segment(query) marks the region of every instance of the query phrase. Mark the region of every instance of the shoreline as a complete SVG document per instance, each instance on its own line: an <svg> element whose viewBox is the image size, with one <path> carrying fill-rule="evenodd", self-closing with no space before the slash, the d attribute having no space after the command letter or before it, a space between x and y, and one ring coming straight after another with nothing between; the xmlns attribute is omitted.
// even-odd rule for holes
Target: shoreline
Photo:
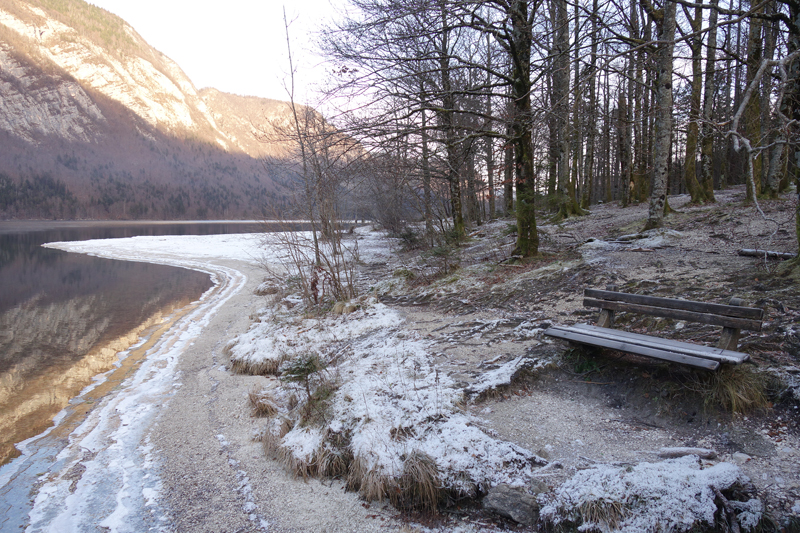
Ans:
<svg viewBox="0 0 800 533"><path fill-rule="evenodd" d="M231 373L223 349L233 336L249 328L251 315L261 303L254 292L263 273L254 239L217 235L216 258L194 256L166 242L193 242L191 238L176 239L152 238L140 248L145 239L112 240L61 245L71 251L122 259L167 264L209 272L215 284L192 309L179 318L148 348L139 368L97 400L84 422L68 434L53 436L54 446L28 446L25 454L0 469L0 491L4 531L26 526L28 531L97 531L105 527L115 531L224 531L236 524L245 531L325 530L330 531L375 531L386 528L392 509L384 513L381 506L364 507L356 494L347 492L335 482L296 479L264 454L260 444L252 439L261 421L249 415L247 393L266 378ZM232 253L230 247L242 247L249 242L250 249ZM144 251L149 245L161 249Z"/></svg>
<svg viewBox="0 0 800 533"><path fill-rule="evenodd" d="M5 405L6 409L0 422L0 432L11 438L2 442L2 449L15 450L0 458L0 468L24 453L16 447L43 437L46 432L68 433L80 423L79 419L86 416L90 408L81 406L95 401L109 392L108 381L120 382L127 378L141 362L146 347L152 346L165 331L191 309L197 302L178 302L161 309L127 332L92 348L78 360L56 373L49 373L24 384L23 390L32 389L26 393L14 395ZM35 420L29 420L33 414L46 411ZM66 419L71 419L68 428L60 428Z"/></svg>

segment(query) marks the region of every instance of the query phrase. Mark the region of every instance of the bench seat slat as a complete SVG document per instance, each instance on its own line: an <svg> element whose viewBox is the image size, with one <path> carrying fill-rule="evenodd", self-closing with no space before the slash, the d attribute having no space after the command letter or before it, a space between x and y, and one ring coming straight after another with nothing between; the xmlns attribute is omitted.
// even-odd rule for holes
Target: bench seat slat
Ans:
<svg viewBox="0 0 800 533"><path fill-rule="evenodd" d="M583 302L584 306L608 309L619 312L629 312L702 323L711 325L756 331L761 331L761 321L750 319L715 315L691 311L624 302L600 300L586 297Z"/></svg>
<svg viewBox="0 0 800 533"><path fill-rule="evenodd" d="M715 370L721 365L718 361L684 354L657 348L643 346L620 340L615 340L593 336L588 332L582 332L569 328L553 326L546 330L543 334L574 342L592 345L669 361L684 364L709 370Z"/></svg>
<svg viewBox="0 0 800 533"><path fill-rule="evenodd" d="M751 319L760 321L763 317L763 309L755 308L675 299L642 295L595 289L585 289L584 294L587 297L600 300L607 300L672 309L714 314L740 318Z"/></svg>
<svg viewBox="0 0 800 533"><path fill-rule="evenodd" d="M635 344L673 351L677 351L689 355L716 360L724 363L735 364L740 364L750 359L749 355L745 353L731 350L727 350L701 345L629 332L625 331L599 327L587 324L575 324L572 328L588 332L595 336L616 339L622 339Z"/></svg>

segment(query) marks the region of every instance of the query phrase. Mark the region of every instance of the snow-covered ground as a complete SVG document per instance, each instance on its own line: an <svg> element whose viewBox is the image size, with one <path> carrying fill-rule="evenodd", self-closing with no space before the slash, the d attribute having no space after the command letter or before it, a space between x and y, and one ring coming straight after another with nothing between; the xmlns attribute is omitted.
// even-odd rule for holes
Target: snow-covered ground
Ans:
<svg viewBox="0 0 800 533"><path fill-rule="evenodd" d="M230 350L233 361L245 361L255 366L269 358L289 361L312 354L324 361L326 378L333 387L319 416L301 416L304 388L273 382L271 399L278 411L274 424L264 429L278 454L300 473L335 473L339 458L358 468L350 468L352 483L368 499L387 497L392 489L404 494L397 503L410 504L425 488L409 487L406 480L424 469L433 479L435 488L451 496L480 495L500 483L528 487L545 461L527 450L496 437L462 407L469 398L457 383L435 365L428 341L413 334L396 311L365 294L354 313L310 319L277 304L261 310L249 330L239 335ZM218 311L247 284L247 277L235 264L281 263L283 254L277 247L252 234L213 236L143 237L52 244L60 249L118 259L162 263L209 272L216 285L153 346L138 371L102 400L60 448L54 441L42 448L42 435L22 444L23 455L0 470L0 494L7 503L2 530L53 531L121 531L164 530L167 511L158 466L160 459L149 437L161 409L183 384L176 364ZM702 475L698 459L684 459L633 469L657 489L635 493L636 506L626 501L625 487L633 487L629 469L596 469L575 477L553 493L540 497L550 521L577 521L585 508L612 509L612 524L599 525L582 517L587 526L611 531L632 523L656 509L665 517L681 512L681 522L668 524L676 530L707 517L715 496L709 484L718 484L721 471L727 484L746 481L736 465L725 465ZM393 253L380 234L361 229L358 250L363 263L383 262ZM691 490L705 498L695 511L685 506L687 483L670 477L674 473L692 477ZM752 501L742 525L750 525L758 510ZM524 363L519 359L501 373L509 376ZM254 529L269 530L265 520L254 519ZM248 499L249 514L258 518L257 504ZM498 375L486 376L485 385L498 386ZM245 446L241 443L228 444L228 436L215 437L227 447ZM667 527L662 520L652 527ZM27 499L33 486L34 499Z"/></svg>

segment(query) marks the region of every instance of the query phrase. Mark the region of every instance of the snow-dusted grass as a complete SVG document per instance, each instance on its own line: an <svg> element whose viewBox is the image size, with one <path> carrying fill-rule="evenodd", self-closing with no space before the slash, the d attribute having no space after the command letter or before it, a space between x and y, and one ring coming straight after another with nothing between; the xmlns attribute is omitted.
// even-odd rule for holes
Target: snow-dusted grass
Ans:
<svg viewBox="0 0 800 533"><path fill-rule="evenodd" d="M703 469L697 456L688 456L656 463L641 463L635 466L623 467L600 465L579 472L558 488L541 510L540 517L553 524L568 523L576 525L580 531L633 533L664 531L682 532L701 527L714 529L718 519L718 494L749 484L748 480L737 466L729 463L721 463ZM763 506L759 500L751 499L746 502L730 501L730 506L735 512L736 518L744 531L752 531L761 519Z"/></svg>
<svg viewBox="0 0 800 533"><path fill-rule="evenodd" d="M279 414L270 423L263 438L274 455L282 459L290 470L300 475L346 475L348 486L368 500L389 499L398 506L433 509L449 497L475 497L497 483L524 485L529 482L536 466L544 464L543 460L516 445L498 440L477 427L476 420L462 411L464 395L450 378L432 364L428 343L406 331L397 312L373 300L362 300L362 309L348 315L317 318L280 317L269 310L230 348L232 363L257 367L280 360L292 360L313 353L324 359L332 392L323 405L314 407L325 412L310 424L303 413L309 411L304 405L312 396L298 388L292 397L301 402L296 407L286 391ZM292 420L293 427L286 433L286 419Z"/></svg>

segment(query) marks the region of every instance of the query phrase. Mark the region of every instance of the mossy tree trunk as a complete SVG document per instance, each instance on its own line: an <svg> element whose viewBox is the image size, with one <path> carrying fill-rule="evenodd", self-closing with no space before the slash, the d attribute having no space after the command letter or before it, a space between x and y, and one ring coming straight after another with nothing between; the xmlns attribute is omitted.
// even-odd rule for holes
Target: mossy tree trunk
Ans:
<svg viewBox="0 0 800 533"><path fill-rule="evenodd" d="M663 9L649 9L658 29L658 42L655 55L656 78L655 83L656 100L655 105L653 172L648 218L644 230L662 227L667 197L667 189L669 165L669 154L671 141L673 100L672 85L674 41L676 26L676 1L665 0Z"/></svg>

